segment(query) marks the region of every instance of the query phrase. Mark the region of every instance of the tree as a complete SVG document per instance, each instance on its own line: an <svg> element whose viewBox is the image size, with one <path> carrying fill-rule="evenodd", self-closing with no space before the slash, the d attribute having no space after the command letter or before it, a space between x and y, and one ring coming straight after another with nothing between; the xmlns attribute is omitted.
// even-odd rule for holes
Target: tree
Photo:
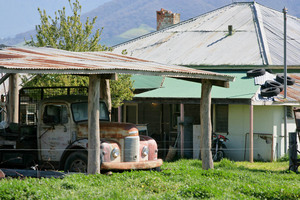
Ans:
<svg viewBox="0 0 300 200"><path fill-rule="evenodd" d="M91 22L88 17L84 25L82 24L80 15L81 11L81 6L78 0L76 0L72 5L71 0L68 0L72 11L74 16L66 16L65 7L61 10L55 11L55 17L48 16L45 10L38 9L40 16L41 24L36 26L36 42L31 36L31 40L26 42L27 45L35 46L39 47L50 46L54 48L80 52L83 51L98 51L109 50L110 48L100 45L100 36L102 32L103 28L102 27L101 32L98 28L93 36L92 34L92 30L96 21L97 17L94 17Z"/></svg>
<svg viewBox="0 0 300 200"><path fill-rule="evenodd" d="M80 20L81 6L78 0L73 3L69 0L68 0L73 14L72 16L66 16L65 7L61 10L55 11L55 17L48 16L45 10L38 9L40 14L41 24L36 26L36 40L32 36L30 41L25 41L27 45L39 47L50 46L54 48L72 51L99 51L110 50L110 48L100 44L100 38L103 28L100 31L98 28L93 36L92 31L97 18L98 17L93 18L91 22L88 17L84 24ZM63 85L74 86L88 86L88 77L71 75L48 74L46 75L38 75L29 80L29 79L23 76L22 79L22 85L28 87L37 86L59 86ZM113 107L117 107L121 105L124 100L131 100L133 96L133 85L130 79L130 75L119 75L118 80L110 82L112 101L111 103Z"/></svg>

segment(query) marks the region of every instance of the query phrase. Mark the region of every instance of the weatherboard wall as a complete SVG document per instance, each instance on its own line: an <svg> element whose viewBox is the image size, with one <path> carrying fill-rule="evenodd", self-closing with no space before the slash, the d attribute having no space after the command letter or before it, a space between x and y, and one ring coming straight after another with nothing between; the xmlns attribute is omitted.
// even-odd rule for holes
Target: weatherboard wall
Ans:
<svg viewBox="0 0 300 200"><path fill-rule="evenodd" d="M283 110L283 106L254 106L254 160L268 161L275 160L285 155L284 146L284 131ZM250 110L249 105L229 105L229 120L228 124L229 128L229 135L227 136L229 140L226 144L229 150L228 155L230 159L240 161L244 160L248 160L249 156L249 142ZM295 128L295 123L293 118L288 118L288 132L294 132L296 127ZM273 143L267 143L263 136L266 136L270 138L273 137Z"/></svg>

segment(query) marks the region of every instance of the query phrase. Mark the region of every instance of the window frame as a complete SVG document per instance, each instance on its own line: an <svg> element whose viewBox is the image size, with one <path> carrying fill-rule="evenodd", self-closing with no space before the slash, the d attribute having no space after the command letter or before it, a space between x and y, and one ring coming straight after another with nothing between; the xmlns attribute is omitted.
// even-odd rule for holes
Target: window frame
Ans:
<svg viewBox="0 0 300 200"><path fill-rule="evenodd" d="M229 131L229 105L227 104L215 104L214 107L214 132L219 133L228 133ZM221 119L218 116L221 114L217 113L222 111L218 110L218 107L225 106L226 106L227 110L226 111L227 113L222 116L225 116L226 114L226 118L227 119L223 120L228 122L222 123L224 124L226 123L226 127L219 127L223 125L220 125L220 121L217 119Z"/></svg>
<svg viewBox="0 0 300 200"><path fill-rule="evenodd" d="M43 113L42 114L43 118L42 122L47 125L51 124L52 125L64 125L69 123L69 110L67 105L63 103L59 103L61 104L48 104L44 105L43 109ZM50 106L55 107L59 107L59 121L54 123L46 123L45 120L45 116L52 116L48 114L48 107L52 107ZM68 120L64 121L62 120L63 118L63 114L62 110L64 110L61 108L65 108L66 114L66 119ZM44 113L47 112L47 115Z"/></svg>
<svg viewBox="0 0 300 200"><path fill-rule="evenodd" d="M87 104L88 107L88 102L74 102L76 103L71 103L71 105L70 105L72 117L74 122L77 123L85 121L89 120L88 119L80 120L75 120L73 109L73 105L78 104ZM102 101L99 101L99 109L101 109L101 105L101 104L105 106L107 108L105 109L107 113L106 112L107 116L106 114L107 118L105 119L100 117L100 114L99 116L99 120L102 121L109 121L109 115L106 103ZM99 115L101 112L101 110L100 110Z"/></svg>

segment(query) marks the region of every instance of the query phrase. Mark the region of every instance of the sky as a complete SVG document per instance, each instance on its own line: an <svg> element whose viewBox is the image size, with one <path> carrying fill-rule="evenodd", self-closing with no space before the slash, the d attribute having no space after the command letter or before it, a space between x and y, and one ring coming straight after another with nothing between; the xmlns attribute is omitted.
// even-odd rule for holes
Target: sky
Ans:
<svg viewBox="0 0 300 200"><path fill-rule="evenodd" d="M37 9L40 8L43 10L45 9L48 15L53 16L55 11L60 10L65 6L67 14L71 13L68 0L0 0L0 38L14 37L17 34L31 30L35 29L35 25L40 24L40 19L39 14ZM82 7L82 14L87 12L111 0L79 0ZM76 0L72 0L73 3Z"/></svg>

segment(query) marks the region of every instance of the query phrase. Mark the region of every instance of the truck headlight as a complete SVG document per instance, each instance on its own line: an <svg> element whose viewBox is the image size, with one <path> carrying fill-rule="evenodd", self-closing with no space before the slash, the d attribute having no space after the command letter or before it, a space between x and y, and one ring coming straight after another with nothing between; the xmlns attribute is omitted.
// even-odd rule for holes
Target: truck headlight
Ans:
<svg viewBox="0 0 300 200"><path fill-rule="evenodd" d="M111 153L111 154L113 158L117 158L120 154L120 150L118 148L114 148Z"/></svg>
<svg viewBox="0 0 300 200"><path fill-rule="evenodd" d="M144 146L142 150L142 157L143 157L147 156L149 152L149 148L146 146Z"/></svg>

